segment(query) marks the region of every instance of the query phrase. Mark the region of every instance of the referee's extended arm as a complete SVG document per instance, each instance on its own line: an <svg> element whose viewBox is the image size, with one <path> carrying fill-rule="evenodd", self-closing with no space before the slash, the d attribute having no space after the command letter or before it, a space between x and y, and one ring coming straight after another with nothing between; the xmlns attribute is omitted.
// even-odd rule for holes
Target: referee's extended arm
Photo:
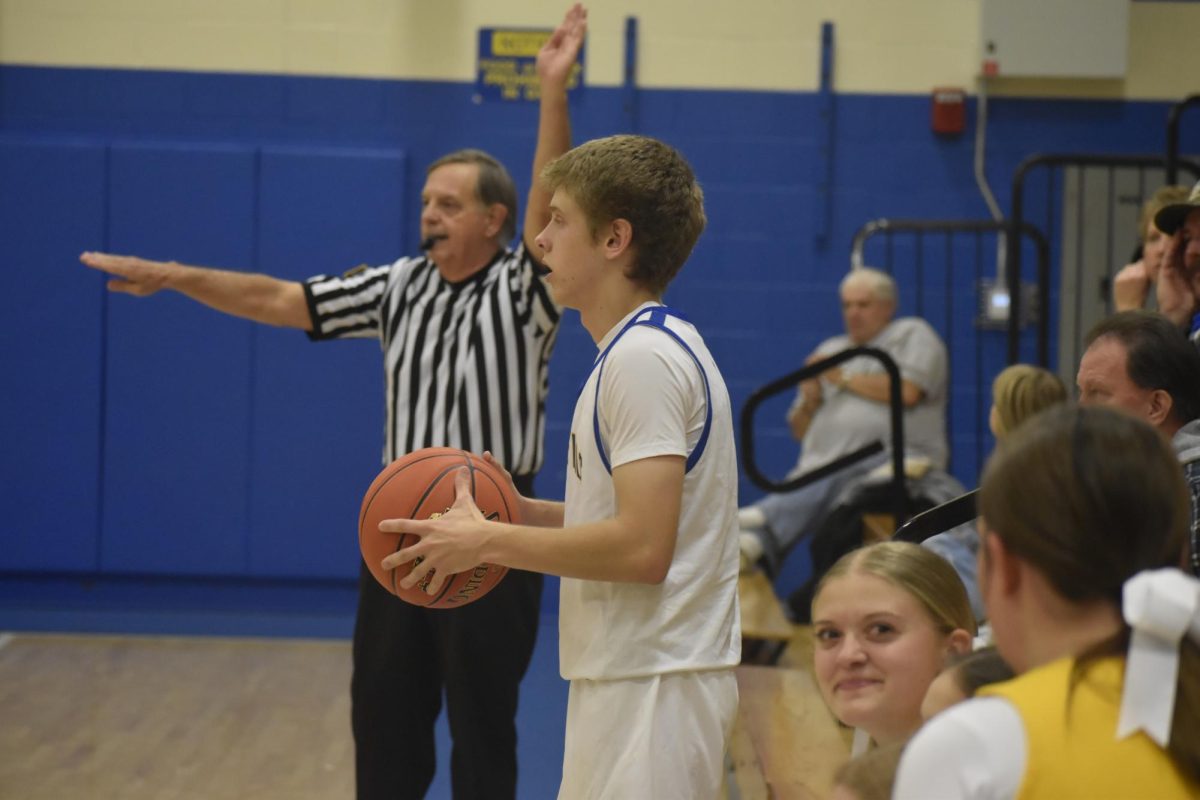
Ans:
<svg viewBox="0 0 1200 800"><path fill-rule="evenodd" d="M144 297L163 289L170 289L224 313L270 325L311 330L312 324L302 284L257 273L246 273L143 259L138 257L86 252L79 257L82 263L112 276L108 282L109 290Z"/></svg>
<svg viewBox="0 0 1200 800"><path fill-rule="evenodd" d="M144 297L169 288L224 313L270 325L312 330L313 324L301 283L269 276L94 252L85 252L79 257L83 264L111 275L107 285L110 290ZM586 32L586 10L578 2L570 10L538 55L537 62L541 93L537 142L523 234L527 251L536 259L539 252L532 242L549 220L549 195L539 178L542 168L570 148L570 130L566 86Z"/></svg>

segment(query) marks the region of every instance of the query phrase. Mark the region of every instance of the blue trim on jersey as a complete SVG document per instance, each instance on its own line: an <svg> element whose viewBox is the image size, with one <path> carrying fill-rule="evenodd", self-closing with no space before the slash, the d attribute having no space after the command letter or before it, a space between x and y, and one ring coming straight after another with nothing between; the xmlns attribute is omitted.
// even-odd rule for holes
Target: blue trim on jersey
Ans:
<svg viewBox="0 0 1200 800"><path fill-rule="evenodd" d="M666 326L666 318L671 315L685 322L688 321L684 315L665 306L656 306L649 310L649 318L639 319L646 311L640 312L623 327L594 362L593 371L599 368L594 397L593 420L594 438L600 458L605 469L611 475L612 469L604 447L600 429L599 410L600 398L599 394L604 364L606 358L613 347L627 331L636 326L645 326L659 329L673 338L693 360L700 372L704 384L706 405L704 426L696 446L686 459L685 472L689 472L697 464L705 449L711 428L712 410L710 384L703 366L694 352L680 336Z"/></svg>

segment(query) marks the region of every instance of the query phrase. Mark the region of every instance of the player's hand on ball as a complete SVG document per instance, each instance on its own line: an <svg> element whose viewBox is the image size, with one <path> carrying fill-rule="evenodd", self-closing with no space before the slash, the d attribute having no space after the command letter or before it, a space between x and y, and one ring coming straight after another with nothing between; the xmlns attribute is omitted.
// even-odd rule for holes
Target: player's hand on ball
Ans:
<svg viewBox="0 0 1200 800"><path fill-rule="evenodd" d="M427 594L434 595L438 593L447 577L474 567L483 561L481 551L488 535L488 522L474 502L470 489L470 471L464 467L455 473L456 500L450 509L435 518L424 520L395 519L381 521L379 530L386 533L405 533L420 537L417 543L403 548L383 559L382 566L386 569L394 569L419 558L421 563L398 583L405 589L421 584Z"/></svg>
<svg viewBox="0 0 1200 800"><path fill-rule="evenodd" d="M523 519L528 519L535 515L530 506L530 500L519 492L515 484L509 471L494 458L490 451L484 451L482 455L484 461L494 468L503 475L512 493L517 499L520 516Z"/></svg>

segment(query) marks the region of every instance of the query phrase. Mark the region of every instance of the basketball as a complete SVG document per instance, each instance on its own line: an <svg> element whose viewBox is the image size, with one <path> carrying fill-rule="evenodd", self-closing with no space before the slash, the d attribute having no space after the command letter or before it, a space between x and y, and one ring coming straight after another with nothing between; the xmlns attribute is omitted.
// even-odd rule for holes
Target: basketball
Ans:
<svg viewBox="0 0 1200 800"><path fill-rule="evenodd" d="M417 542L420 538L410 534L386 533L377 529L384 519L427 519L446 512L455 501L455 475L462 466L469 468L472 497L486 519L518 523L517 496L501 471L474 454L458 449L438 447L423 449L404 456L385 467L373 481L363 498L359 524L359 545L366 565L382 586L406 602L430 608L453 608L465 605L481 598L497 585L507 572L507 567L481 563L474 568L451 576L436 595L427 594L422 588L424 581L408 589L399 585L415 564L407 564L392 570L384 569L379 563L388 555Z"/></svg>

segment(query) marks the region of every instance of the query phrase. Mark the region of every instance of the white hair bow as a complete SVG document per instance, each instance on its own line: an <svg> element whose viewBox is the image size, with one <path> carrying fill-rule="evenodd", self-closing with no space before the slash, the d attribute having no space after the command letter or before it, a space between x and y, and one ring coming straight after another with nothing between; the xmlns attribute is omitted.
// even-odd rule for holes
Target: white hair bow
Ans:
<svg viewBox="0 0 1200 800"><path fill-rule="evenodd" d="M1169 743L1179 668L1179 645L1184 634L1200 644L1200 581L1176 569L1166 568L1140 572L1123 585L1123 616L1133 631L1126 665L1124 685L1117 734L1119 740L1142 729L1163 748Z"/></svg>

